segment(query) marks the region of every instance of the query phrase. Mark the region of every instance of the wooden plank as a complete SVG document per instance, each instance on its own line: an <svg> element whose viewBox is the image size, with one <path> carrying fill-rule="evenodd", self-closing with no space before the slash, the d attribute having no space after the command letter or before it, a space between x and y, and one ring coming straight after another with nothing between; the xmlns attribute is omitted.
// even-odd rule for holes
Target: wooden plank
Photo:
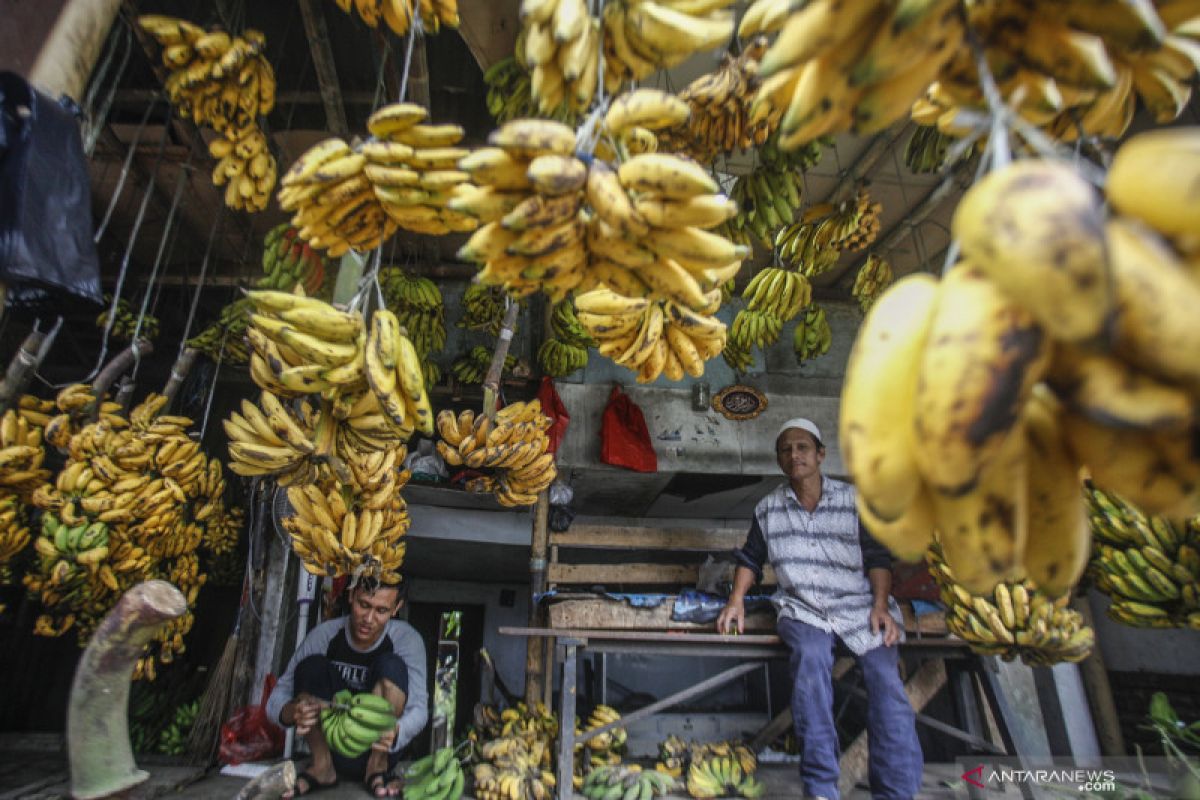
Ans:
<svg viewBox="0 0 1200 800"><path fill-rule="evenodd" d="M750 749L756 754L790 729L794 723L790 704L781 711L762 729L756 734L749 744ZM840 656L835 662L831 670L832 678L835 682L843 677L856 663L851 656Z"/></svg>
<svg viewBox="0 0 1200 800"><path fill-rule="evenodd" d="M547 570L547 581L551 584L614 585L621 584L634 585L695 586L698 582L700 565L636 563L612 564L576 564L550 563ZM770 565L765 565L762 585L771 586L776 584L776 577ZM731 577L733 564L730 565Z"/></svg>
<svg viewBox="0 0 1200 800"><path fill-rule="evenodd" d="M673 602L670 598L654 608L639 608L620 601L596 598L556 602L549 606L549 625L554 628L647 630L652 629L669 630L714 631L714 623L696 623L671 620ZM759 612L746 615L746 630L753 631L773 632L775 628L775 615L770 612Z"/></svg>
<svg viewBox="0 0 1200 800"><path fill-rule="evenodd" d="M531 549L530 564L531 586L531 602L528 620L532 627L545 623L545 608L535 600L546 588L546 563L548 532L548 493L544 490L539 494L533 515L534 519L531 529ZM545 659L546 649L542 640L532 636L527 642L524 700L531 706L535 705L541 698L545 690L545 684L550 674L550 666Z"/></svg>
<svg viewBox="0 0 1200 800"><path fill-rule="evenodd" d="M746 537L746 530L732 528L720 529L633 527L602 525L574 524L569 530L551 534L551 542L556 545L596 549L661 549L709 551L726 550L742 546Z"/></svg>
<svg viewBox="0 0 1200 800"><path fill-rule="evenodd" d="M349 129L339 81L323 10L324 3L319 0L300 0L300 10L309 45L326 115L328 129L338 136L349 137Z"/></svg>
<svg viewBox="0 0 1200 800"><path fill-rule="evenodd" d="M906 684L904 688L915 711L920 712L945 684L947 677L944 660L927 660ZM840 773L839 792L842 796L849 796L859 781L868 773L868 735L865 729L843 753L839 762Z"/></svg>
<svg viewBox="0 0 1200 800"><path fill-rule="evenodd" d="M734 642L745 645L781 645L781 640L777 635L748 634L737 636L697 633L676 633L645 631L601 631L581 629L560 629L501 626L498 630L501 635L530 636L554 636L564 638L617 640L651 642L685 642L703 644L717 644Z"/></svg>

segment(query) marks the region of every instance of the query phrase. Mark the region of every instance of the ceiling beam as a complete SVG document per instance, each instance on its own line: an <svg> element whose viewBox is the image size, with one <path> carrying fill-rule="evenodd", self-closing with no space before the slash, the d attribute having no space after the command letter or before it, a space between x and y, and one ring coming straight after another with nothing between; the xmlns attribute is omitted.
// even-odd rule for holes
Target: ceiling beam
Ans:
<svg viewBox="0 0 1200 800"><path fill-rule="evenodd" d="M326 115L328 130L341 137L348 137L350 133L343 99L321 0L300 0L299 4Z"/></svg>
<svg viewBox="0 0 1200 800"><path fill-rule="evenodd" d="M122 89L117 91L114 98L113 107L125 109L130 108L144 108L145 104L157 97L159 93L155 90L133 89ZM276 94L276 105L283 107L294 105L321 105L325 101L320 91L285 91ZM348 106L371 106L375 100L375 93L371 91L342 92L342 102Z"/></svg>
<svg viewBox="0 0 1200 800"><path fill-rule="evenodd" d="M835 203L839 201L869 175L881 158L892 149L909 126L907 121L878 133L860 154L849 168L843 171L839 181L824 198L822 202Z"/></svg>
<svg viewBox="0 0 1200 800"><path fill-rule="evenodd" d="M458 7L461 20L459 33L482 70L513 54L520 26L518 16L519 0L460 0Z"/></svg>

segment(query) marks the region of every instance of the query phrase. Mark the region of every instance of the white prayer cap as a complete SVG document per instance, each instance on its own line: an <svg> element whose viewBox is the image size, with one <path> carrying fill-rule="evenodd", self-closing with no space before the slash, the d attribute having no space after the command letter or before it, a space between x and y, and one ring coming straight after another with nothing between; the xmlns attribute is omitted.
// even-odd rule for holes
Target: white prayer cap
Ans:
<svg viewBox="0 0 1200 800"><path fill-rule="evenodd" d="M818 445L823 447L823 443L820 431L816 424L810 420L802 417L798 417L787 421L780 428L777 435L777 440L786 431L793 428L803 430L808 432L815 438Z"/></svg>

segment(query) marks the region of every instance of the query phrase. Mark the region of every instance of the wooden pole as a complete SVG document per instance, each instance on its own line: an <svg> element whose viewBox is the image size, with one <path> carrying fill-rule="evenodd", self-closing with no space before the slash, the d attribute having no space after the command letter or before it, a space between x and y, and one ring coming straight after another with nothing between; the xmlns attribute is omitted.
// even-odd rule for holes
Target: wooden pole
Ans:
<svg viewBox="0 0 1200 800"><path fill-rule="evenodd" d="M168 410L194 363L198 351L187 346L179 355L171 370L170 375L162 394L168 399L163 408L164 411Z"/></svg>
<svg viewBox="0 0 1200 800"><path fill-rule="evenodd" d="M92 393L95 398L91 416L93 421L99 418L100 408L104 396L110 387L122 373L132 366L139 356L147 355L154 349L151 340L139 338L116 356L105 366L93 382Z"/></svg>
<svg viewBox="0 0 1200 800"><path fill-rule="evenodd" d="M519 312L519 303L512 300L504 315L490 366L483 383L484 395L483 413L489 417L494 417L499 399L499 387L504 365L510 348L517 317Z"/></svg>
<svg viewBox="0 0 1200 800"><path fill-rule="evenodd" d="M29 82L56 100L64 95L78 103L82 100L87 83L101 52L105 40L121 5L121 0L69 0L62 10L29 73Z"/></svg>
<svg viewBox="0 0 1200 800"><path fill-rule="evenodd" d="M1078 664L1080 675L1087 697L1101 751L1106 756L1127 756L1107 670L1097 642L1089 656ZM1076 596L1070 605L1083 617L1083 623L1095 629L1092 611L1086 596Z"/></svg>
<svg viewBox="0 0 1200 800"><path fill-rule="evenodd" d="M544 490L539 494L534 510L531 543L530 567L531 587L529 621L530 627L542 627L544 614L537 600L538 596L545 591L548 542L548 514L549 508L548 491ZM543 637L527 637L525 700L531 706L542 700L544 689L549 671L546 662Z"/></svg>
<svg viewBox="0 0 1200 800"><path fill-rule="evenodd" d="M30 377L36 370L42 356L49 349L47 341L52 341L57 332L57 328L48 335L38 331L32 331L27 335L18 351L14 356L8 367L3 380L0 384L0 413L6 411L23 392L28 383Z"/></svg>

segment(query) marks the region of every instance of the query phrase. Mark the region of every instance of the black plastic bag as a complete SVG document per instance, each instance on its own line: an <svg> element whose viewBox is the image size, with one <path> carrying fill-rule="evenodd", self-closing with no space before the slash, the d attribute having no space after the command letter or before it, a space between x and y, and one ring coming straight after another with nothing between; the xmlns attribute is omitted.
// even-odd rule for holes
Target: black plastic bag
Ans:
<svg viewBox="0 0 1200 800"><path fill-rule="evenodd" d="M0 71L0 269L0 280L14 287L33 286L70 294L99 304L102 299L97 251L94 243L89 176L78 124L74 116L57 102L34 90L20 75Z"/></svg>

